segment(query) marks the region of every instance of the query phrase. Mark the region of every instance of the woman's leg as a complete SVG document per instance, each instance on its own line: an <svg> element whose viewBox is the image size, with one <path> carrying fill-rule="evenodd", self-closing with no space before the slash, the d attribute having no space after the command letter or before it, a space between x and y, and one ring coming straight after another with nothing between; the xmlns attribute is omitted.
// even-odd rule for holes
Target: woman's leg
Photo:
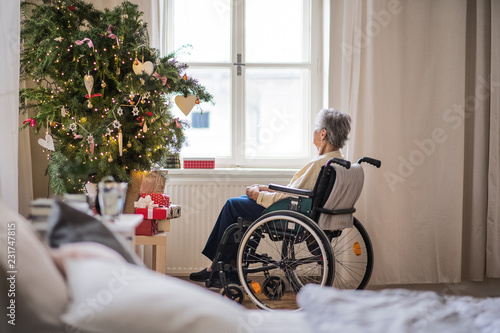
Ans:
<svg viewBox="0 0 500 333"><path fill-rule="evenodd" d="M246 195L244 196L229 199L223 207L216 222L204 248L202 253L211 260L214 259L218 246L226 229L232 224L237 222L238 217L249 220L255 220L260 216L265 209L263 206L259 205L253 200L249 199Z"/></svg>

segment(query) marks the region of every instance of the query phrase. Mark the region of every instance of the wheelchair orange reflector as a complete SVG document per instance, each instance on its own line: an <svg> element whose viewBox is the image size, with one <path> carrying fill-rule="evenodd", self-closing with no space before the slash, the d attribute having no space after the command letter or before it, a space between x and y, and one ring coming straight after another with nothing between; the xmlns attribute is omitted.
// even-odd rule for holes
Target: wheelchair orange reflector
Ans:
<svg viewBox="0 0 500 333"><path fill-rule="evenodd" d="M257 282L252 280L250 283L253 290L256 295L260 295L262 291L261 288L260 284Z"/></svg>
<svg viewBox="0 0 500 333"><path fill-rule="evenodd" d="M359 243L357 242L355 242L353 246L353 250L355 255L357 256L361 256L362 252L361 251L361 247Z"/></svg>

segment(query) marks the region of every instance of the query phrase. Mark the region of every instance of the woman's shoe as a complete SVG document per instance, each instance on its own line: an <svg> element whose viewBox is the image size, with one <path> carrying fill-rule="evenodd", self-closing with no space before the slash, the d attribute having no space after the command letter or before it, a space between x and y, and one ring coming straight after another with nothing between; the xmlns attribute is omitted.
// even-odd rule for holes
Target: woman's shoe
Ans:
<svg viewBox="0 0 500 333"><path fill-rule="evenodd" d="M193 273L190 274L189 279L193 281L200 282L204 282L210 278L210 277L211 272L208 272L206 268L201 271Z"/></svg>

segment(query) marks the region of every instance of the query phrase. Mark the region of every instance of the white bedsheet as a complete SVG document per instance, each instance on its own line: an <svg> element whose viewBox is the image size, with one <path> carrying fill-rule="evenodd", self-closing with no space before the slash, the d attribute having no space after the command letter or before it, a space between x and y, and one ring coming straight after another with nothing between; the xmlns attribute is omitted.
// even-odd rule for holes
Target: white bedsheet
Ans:
<svg viewBox="0 0 500 333"><path fill-rule="evenodd" d="M480 299L469 297L461 297L443 296L433 292L412 291L399 289L394 289L379 291L357 291L341 290L308 285L299 292L298 301L305 313L304 317L315 332L368 332L372 333L381 332L387 333L396 332L424 332L428 333L437 332L468 332L500 332L500 298L488 298Z"/></svg>

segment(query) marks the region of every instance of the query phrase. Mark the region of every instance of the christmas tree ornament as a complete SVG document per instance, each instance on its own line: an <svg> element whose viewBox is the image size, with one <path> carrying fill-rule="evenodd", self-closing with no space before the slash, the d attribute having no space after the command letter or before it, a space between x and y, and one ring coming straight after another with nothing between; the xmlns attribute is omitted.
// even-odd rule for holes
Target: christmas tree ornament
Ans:
<svg viewBox="0 0 500 333"><path fill-rule="evenodd" d="M45 136L45 139L38 139L38 143L44 148L51 151L55 151L54 143L53 141L53 137L47 132Z"/></svg>
<svg viewBox="0 0 500 333"><path fill-rule="evenodd" d="M131 142L129 141L128 140L127 147L129 148L133 147L132 146Z"/></svg>
<svg viewBox="0 0 500 333"><path fill-rule="evenodd" d="M111 136L113 131L109 126L106 130L106 134L104 135L108 136Z"/></svg>
<svg viewBox="0 0 500 333"><path fill-rule="evenodd" d="M106 87L106 82L105 84L104 79L101 84L101 87L104 88Z"/></svg>
<svg viewBox="0 0 500 333"><path fill-rule="evenodd" d="M195 102L195 104L199 105L200 104L200 100L198 97Z"/></svg>
<svg viewBox="0 0 500 333"><path fill-rule="evenodd" d="M62 37L58 37L54 39L55 41L60 42L65 38Z"/></svg>
<svg viewBox="0 0 500 333"><path fill-rule="evenodd" d="M110 163L113 162L113 158L110 156L108 159L109 164Z"/></svg>
<svg viewBox="0 0 500 333"><path fill-rule="evenodd" d="M121 123L117 120L113 121L113 127L118 129L119 128L121 127Z"/></svg>
<svg viewBox="0 0 500 333"><path fill-rule="evenodd" d="M32 118L30 118L28 119L23 122L23 125L27 123L30 123L31 128L32 127L36 127L36 121Z"/></svg>
<svg viewBox="0 0 500 333"><path fill-rule="evenodd" d="M117 112L118 115L121 116L123 115L123 109L120 107L118 107Z"/></svg>
<svg viewBox="0 0 500 333"><path fill-rule="evenodd" d="M61 117L65 117L67 114L67 112L64 105L61 107Z"/></svg>
<svg viewBox="0 0 500 333"><path fill-rule="evenodd" d="M145 121L143 127L143 131L145 134L148 130L147 124Z"/></svg>
<svg viewBox="0 0 500 333"><path fill-rule="evenodd" d="M118 134L118 140L119 152L119 156L123 156L123 135L121 129Z"/></svg>
<svg viewBox="0 0 500 333"><path fill-rule="evenodd" d="M143 63L142 63L137 59L135 59L135 60L132 67L135 74L137 75L148 74L146 75L150 76L153 74L154 70L154 65L151 61L147 61Z"/></svg>
<svg viewBox="0 0 500 333"><path fill-rule="evenodd" d="M90 109L94 106L93 105L90 100L90 98L87 104L87 108Z"/></svg>
<svg viewBox="0 0 500 333"><path fill-rule="evenodd" d="M90 48L94 49L94 45L92 41L88 38L84 38L83 40L76 40L75 43L77 45L82 45L86 42L89 48Z"/></svg>
<svg viewBox="0 0 500 333"><path fill-rule="evenodd" d="M187 81L188 79L188 77L185 73L182 78L183 78L183 80Z"/></svg>
<svg viewBox="0 0 500 333"><path fill-rule="evenodd" d="M138 116L139 114L139 110L137 106L134 106L132 112L133 116Z"/></svg>
<svg viewBox="0 0 500 333"><path fill-rule="evenodd" d="M162 85L165 85L167 82L167 77L159 75L156 71L153 75L156 78L162 81Z"/></svg>
<svg viewBox="0 0 500 333"><path fill-rule="evenodd" d="M94 154L95 144L94 139L92 135L93 134L89 134L87 137L87 141L89 145L90 150L90 154L92 155Z"/></svg>
<svg viewBox="0 0 500 333"><path fill-rule="evenodd" d="M143 99L141 99L141 104L145 104L147 102Z"/></svg>
<svg viewBox="0 0 500 333"><path fill-rule="evenodd" d="M84 81L85 87L87 91L89 96L91 96L92 91L94 83L94 79L93 76L88 73L88 74L84 76Z"/></svg>
<svg viewBox="0 0 500 333"><path fill-rule="evenodd" d="M72 123L69 125L69 129L74 132L75 131L77 130L77 125L76 123Z"/></svg>
<svg viewBox="0 0 500 333"><path fill-rule="evenodd" d="M181 95L175 97L175 102L179 109L187 116L191 111L195 104L197 97L193 95L189 95L188 97L185 97Z"/></svg>

